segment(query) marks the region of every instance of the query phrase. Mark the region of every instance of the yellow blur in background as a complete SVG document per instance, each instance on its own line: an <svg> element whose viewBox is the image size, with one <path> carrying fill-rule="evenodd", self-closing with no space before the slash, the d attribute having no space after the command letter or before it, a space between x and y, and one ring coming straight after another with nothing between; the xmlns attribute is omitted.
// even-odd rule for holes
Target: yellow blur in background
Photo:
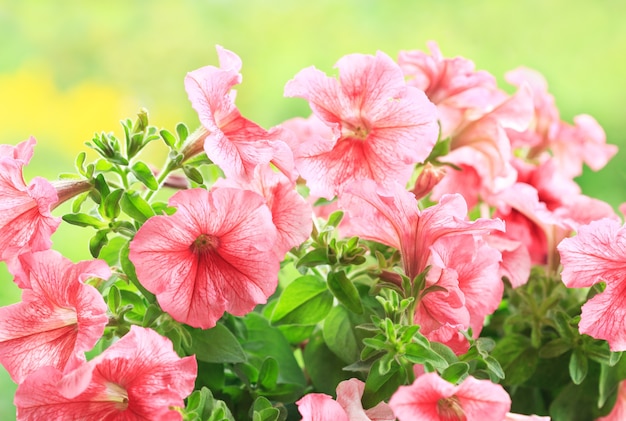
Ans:
<svg viewBox="0 0 626 421"><path fill-rule="evenodd" d="M80 2L76 0L38 1L0 0L0 143L16 144L32 135L38 139L34 157L26 172L26 180L38 175L53 179L61 172L73 172L74 158L96 131L121 133L119 119L133 118L140 107L147 107L154 125L172 130L178 121L184 121L193 130L199 123L182 87L185 73L208 64L217 64L215 45L219 44L237 53L243 60L243 83L238 89L237 104L244 115L267 128L295 115L309 115L308 105L302 100L282 98L284 84L303 68L313 65L327 72L342 55L356 52L373 54L380 49L395 58L400 50L425 49L427 40L437 41L445 57L463 55L502 81L504 72L523 65L544 73L564 120L571 122L574 114L591 113L607 131L608 143L626 145L626 77L626 24L626 2L615 1L529 0L517 3L494 0L461 1L289 0L189 0ZM585 193L617 205L626 201L624 153L620 154L600 173L585 172L579 181ZM74 260L88 258L87 236L80 229L62 226L53 238L53 247ZM16 387L0 367L0 421L15 419L12 398ZM3 265L0 269L0 306L18 302L20 294ZM149 154L158 168L164 152L157 147Z"/></svg>

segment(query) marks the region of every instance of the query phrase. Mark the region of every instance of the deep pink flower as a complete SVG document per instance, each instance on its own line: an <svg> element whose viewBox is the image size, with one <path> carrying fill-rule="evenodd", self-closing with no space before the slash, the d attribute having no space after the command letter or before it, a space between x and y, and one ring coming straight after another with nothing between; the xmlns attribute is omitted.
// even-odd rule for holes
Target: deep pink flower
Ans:
<svg viewBox="0 0 626 421"><path fill-rule="evenodd" d="M589 287L602 281L606 284L606 288L583 305L579 329L581 333L590 335L595 338L607 340L612 351L626 351L626 229L617 220L603 219L579 228L576 237L563 239L558 246L563 267L562 280L567 287L574 288Z"/></svg>
<svg viewBox="0 0 626 421"><path fill-rule="evenodd" d="M303 417L301 421L394 421L395 417L389 406L383 402L368 410L364 410L361 401L365 385L362 381L354 378L340 382L336 389L337 395L336 401L326 394L316 393L307 394L297 402L299 412Z"/></svg>
<svg viewBox="0 0 626 421"><path fill-rule="evenodd" d="M235 315L243 315L251 311L256 304L265 303L276 287L280 260L276 248L277 231L272 221L272 215L262 196L252 191L222 187L210 192L203 189L191 189L178 192L170 198L169 205L178 208L174 215L152 217L140 228L130 245L130 259L135 265L139 281L151 292L155 294L162 308L179 321L195 327L212 328L225 311Z"/></svg>
<svg viewBox="0 0 626 421"><path fill-rule="evenodd" d="M130 332L97 357L66 375L51 367L45 367L27 377L18 387L15 397L15 404L17 408L17 419L21 421L62 420L72 421L107 420L142 421L147 420L182 420L181 413L174 409L184 407L184 399L193 391L197 370L197 363L193 356L181 358L174 352L171 341L146 328L131 326Z"/></svg>
<svg viewBox="0 0 626 421"><path fill-rule="evenodd" d="M217 45L220 67L206 66L191 72L185 78L185 88L193 107L197 112L201 123L208 132L207 136L198 136L198 141L202 142L204 150L209 158L222 169L226 176L246 180L251 178L255 167L273 162L289 176L293 170L293 158L291 152L285 143L277 139L280 130L268 131L242 116L234 103L235 95L233 87L241 82L241 60L236 54ZM194 145L187 145L185 155L191 155L202 150Z"/></svg>
<svg viewBox="0 0 626 421"><path fill-rule="evenodd" d="M110 276L110 269L103 260L85 261L74 264L53 249L21 256L20 283L29 287L23 291L22 302L0 308L0 361L5 367L15 382L20 383L29 374L41 367L50 366L62 371L73 367L84 360L84 351L90 350L101 336L108 321L106 304L96 288L83 283L87 278L94 277L106 279Z"/></svg>
<svg viewBox="0 0 626 421"><path fill-rule="evenodd" d="M254 178L248 182L238 182L226 179L220 179L215 183L214 187L228 186L248 189L260 194L264 197L272 215L272 220L277 229L278 236L275 249L280 261L291 248L301 245L310 236L312 229L312 207L295 189L295 183L290 181L283 173L274 171L268 166L259 166L255 171Z"/></svg>
<svg viewBox="0 0 626 421"><path fill-rule="evenodd" d="M487 380L478 380L472 377L467 377L460 385L454 385L444 380L435 373L427 373L417 378L411 386L400 386L391 398L389 404L399 421L502 421L509 410L511 405L510 397L502 387Z"/></svg>
<svg viewBox="0 0 626 421"><path fill-rule="evenodd" d="M379 51L375 56L355 54L345 56L338 61L339 79L331 78L312 66L303 70L285 85L285 96L303 98L308 100L315 116L310 122L314 126L310 129L311 135L302 137L303 130L298 131L300 146L294 153L296 167L309 186L313 195L328 198L335 196L347 182L357 179L372 179L380 182L395 181L405 184L409 179L415 164L424 160L429 154L437 139L438 130L435 107L419 89L406 85L402 71L394 61ZM321 132L317 129L321 122L328 127Z"/></svg>
<svg viewBox="0 0 626 421"><path fill-rule="evenodd" d="M506 416L503 421L549 421L552 419L548 416L527 415L512 413L507 413Z"/></svg>
<svg viewBox="0 0 626 421"><path fill-rule="evenodd" d="M401 51L398 56L398 64L408 78L408 84L423 90L431 101L437 106L439 119L441 126L441 137L445 139L458 129L469 118L483 114L502 101L507 95L498 89L495 77L485 71L476 71L473 62L462 57L444 58L437 44L432 41L427 44L431 54L419 50L409 51Z"/></svg>
<svg viewBox="0 0 626 421"><path fill-rule="evenodd" d="M28 186L24 181L22 171L24 165L28 164L33 154L33 149L36 141L32 136L29 140L22 142L16 146L0 145L0 260L7 261L24 252L47 250L51 245L51 236L58 226L61 220L51 215L50 210L58 200L57 191L48 181L40 177L33 178Z"/></svg>
<svg viewBox="0 0 626 421"><path fill-rule="evenodd" d="M479 219L475 221L467 221L467 207L461 195L445 195L438 204L421 211L413 194L407 191L400 184L394 184L383 187L370 180L360 180L349 185L339 200L340 207L350 212L351 222L346 229L346 235L355 235L365 239L376 241L399 249L402 257L405 274L412 279L424 270L431 255L431 246L439 239L446 236L462 234L485 234L493 230L505 230L501 220Z"/></svg>

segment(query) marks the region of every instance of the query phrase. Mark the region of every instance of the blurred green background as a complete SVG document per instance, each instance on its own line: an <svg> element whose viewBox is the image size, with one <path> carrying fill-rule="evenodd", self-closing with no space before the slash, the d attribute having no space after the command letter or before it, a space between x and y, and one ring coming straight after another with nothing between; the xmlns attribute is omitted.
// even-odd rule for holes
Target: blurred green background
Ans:
<svg viewBox="0 0 626 421"><path fill-rule="evenodd" d="M182 81L186 72L217 61L214 45L219 44L237 53L243 60L243 84L238 87L237 104L244 115L268 128L292 116L309 114L304 100L282 98L284 84L302 68L313 65L328 72L339 57L352 52L373 53L380 49L395 58L400 50L425 49L427 40L436 40L445 56L463 55L501 79L506 71L522 65L539 70L546 77L563 119L569 122L575 114L591 113L606 130L609 143L626 145L626 24L626 2L619 0L542 0L510 1L488 0L461 1L287 0L122 1L90 2L70 0L0 0L0 143L15 144L33 135L38 139L35 155L25 174L27 180L38 174L53 179L59 172L72 172L74 158L95 131L113 131L120 135L119 119L133 116L140 107L149 108L152 124L172 129L178 120L197 127L198 121L187 100ZM626 201L624 153L620 154L600 173L586 172L579 180L585 193L617 205ZM53 236L54 247L73 260L87 259L86 238L79 229L64 226ZM0 367L0 420L12 420L16 415L11 401L16 387ZM2 265L0 269L0 306L19 301L20 294ZM153 157L162 157L164 151L154 148Z"/></svg>

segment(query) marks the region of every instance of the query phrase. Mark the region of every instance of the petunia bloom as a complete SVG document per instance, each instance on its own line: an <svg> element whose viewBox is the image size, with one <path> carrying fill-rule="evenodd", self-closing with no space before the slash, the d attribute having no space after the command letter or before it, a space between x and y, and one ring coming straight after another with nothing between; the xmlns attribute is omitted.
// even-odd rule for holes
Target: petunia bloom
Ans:
<svg viewBox="0 0 626 421"><path fill-rule="evenodd" d="M130 332L97 357L65 375L53 367L44 367L26 378L18 387L15 396L18 421L58 420L75 421L100 420L125 420L129 421L156 420L182 420L182 414L174 409L184 407L184 399L193 391L197 370L197 363L193 356L181 358L174 351L171 341L152 330L132 325Z"/></svg>
<svg viewBox="0 0 626 421"><path fill-rule="evenodd" d="M240 316L250 312L257 304L264 303L276 288L280 259L276 249L277 231L264 198L257 193L247 190L222 187L209 192L203 189L191 189L178 192L170 198L169 205L177 208L176 213L170 216L156 216L148 219L138 231L130 245L130 260L134 263L139 281L151 292L155 294L161 307L175 319L195 327L212 328L225 311Z"/></svg>
<svg viewBox="0 0 626 421"><path fill-rule="evenodd" d="M0 260L6 261L23 252L48 250L51 245L51 236L58 226L61 220L51 215L50 210L58 200L57 190L45 179L40 177L33 178L28 186L24 181L22 171L24 166L30 161L36 140L32 137L16 146L0 145Z"/></svg>
<svg viewBox="0 0 626 421"><path fill-rule="evenodd" d="M384 186L378 185L371 180L362 180L353 183L347 187L339 202L341 208L349 211L351 223L345 230L348 236L355 235L365 239L379 242L400 250L405 273L412 280L424 270L431 255L431 246L440 238L452 235L467 234L486 234L493 230L498 231L505 230L501 220L480 219L473 221L467 220L467 207L461 195L445 195L439 203L423 210L419 209L415 196L398 184Z"/></svg>
<svg viewBox="0 0 626 421"><path fill-rule="evenodd" d="M417 378L412 385L399 387L389 401L389 405L399 421L457 421L502 421L509 410L511 405L511 399L503 387L486 380L478 380L472 377L467 377L460 385L454 385L444 380L435 373L427 373Z"/></svg>
<svg viewBox="0 0 626 421"><path fill-rule="evenodd" d="M382 52L378 52L375 56L355 54L345 56L338 61L339 79L329 77L314 67L304 69L285 85L285 96L303 98L309 101L314 117L301 123L310 124L309 128L298 130L298 146L294 153L296 167L315 196L331 198L338 194L343 186L352 180L371 179L382 183L392 181L404 184L409 180L415 164L423 161L428 156L437 140L438 130L435 108L422 91L406 84L401 70L393 60Z"/></svg>
<svg viewBox="0 0 626 421"><path fill-rule="evenodd" d="M227 179L218 179L213 188L224 186L236 187L251 190L263 196L272 214L272 220L277 229L278 236L275 248L278 257L282 260L287 252L292 248L300 245L310 236L312 229L312 206L295 190L295 183L290 181L283 173L274 171L268 166L258 166L255 171L253 179L248 182L238 182Z"/></svg>
<svg viewBox="0 0 626 421"><path fill-rule="evenodd" d="M563 267L562 280L567 287L574 288L589 287L602 281L607 285L604 291L596 295L583 305L579 328L580 332L608 342L612 351L626 351L626 281L625 265L626 261L626 229L620 222L610 219L601 219L579 228L576 236L564 239L558 246Z"/></svg>
<svg viewBox="0 0 626 421"><path fill-rule="evenodd" d="M212 161L220 167L227 177L247 180L252 177L255 167L272 162L289 176L293 170L293 157L287 145L278 139L280 129L268 131L242 116L234 103L235 93L232 88L241 82L241 59L234 53L217 45L220 67L206 66L188 73L185 79L185 88L192 106L197 112L204 131L194 136L195 141L185 146L183 153L185 159L203 150Z"/></svg>
<svg viewBox="0 0 626 421"><path fill-rule="evenodd" d="M302 421L325 421L329 420L338 421L393 421L396 419L390 408L386 403L382 402L370 409L364 410L361 401L365 385L362 381L354 378L340 382L336 389L337 395L336 401L326 394L318 393L307 394L297 402L299 412L303 416Z"/></svg>
<svg viewBox="0 0 626 421"><path fill-rule="evenodd" d="M84 352L90 350L101 336L108 321L106 304L97 289L83 282L90 277L106 278L110 277L110 270L104 261L96 260L73 263L53 250L39 252L20 256L21 266L18 277L22 278L19 283L27 287L23 292L22 302L0 308L0 361L5 367L15 382L20 383L29 374L44 366L50 366L62 371L71 368L85 360Z"/></svg>

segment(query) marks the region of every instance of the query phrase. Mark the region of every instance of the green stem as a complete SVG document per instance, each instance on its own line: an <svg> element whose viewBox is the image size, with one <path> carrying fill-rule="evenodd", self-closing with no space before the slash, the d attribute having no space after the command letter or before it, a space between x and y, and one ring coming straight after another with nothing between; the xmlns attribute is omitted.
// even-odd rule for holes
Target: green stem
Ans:
<svg viewBox="0 0 626 421"><path fill-rule="evenodd" d="M144 198L148 203L153 196L162 186L170 173L180 166L175 164L172 160L168 159L163 169L159 175L158 174L157 180L158 188L155 190L148 190Z"/></svg>

